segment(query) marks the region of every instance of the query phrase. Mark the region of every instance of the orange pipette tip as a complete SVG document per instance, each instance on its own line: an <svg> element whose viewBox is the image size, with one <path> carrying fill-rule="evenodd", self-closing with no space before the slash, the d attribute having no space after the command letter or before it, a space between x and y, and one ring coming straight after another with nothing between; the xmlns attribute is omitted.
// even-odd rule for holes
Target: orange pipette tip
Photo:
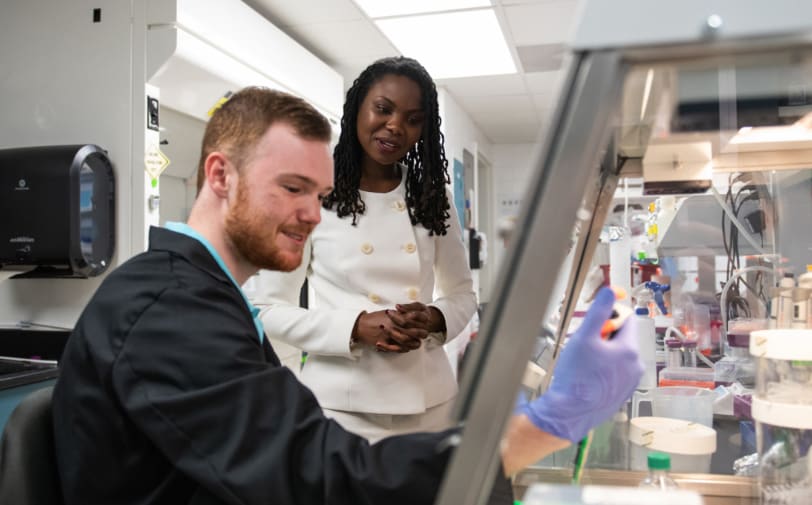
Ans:
<svg viewBox="0 0 812 505"><path fill-rule="evenodd" d="M605 321L601 329L601 338L608 340L612 338L620 329L628 318L633 312L629 307L624 304L616 303L619 301L625 299L627 295L625 289L615 286L611 286L616 299L610 318Z"/></svg>

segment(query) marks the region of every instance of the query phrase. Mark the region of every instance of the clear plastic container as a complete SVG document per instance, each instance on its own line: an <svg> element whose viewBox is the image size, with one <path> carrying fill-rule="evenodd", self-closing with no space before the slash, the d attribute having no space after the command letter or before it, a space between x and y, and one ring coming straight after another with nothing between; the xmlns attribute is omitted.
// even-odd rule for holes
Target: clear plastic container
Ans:
<svg viewBox="0 0 812 505"><path fill-rule="evenodd" d="M695 341L682 341L683 367L697 367L697 342Z"/></svg>
<svg viewBox="0 0 812 505"><path fill-rule="evenodd" d="M750 336L747 332L746 334L728 334L728 338L727 355L714 364L714 372L715 382L717 386L722 385L726 386L737 382L743 386L749 388L755 387L755 363L749 351L749 344Z"/></svg>
<svg viewBox="0 0 812 505"><path fill-rule="evenodd" d="M691 367L680 367L676 368L666 367L660 372L659 383L659 387L676 386L687 386L711 389L715 389L715 383L714 370L709 368Z"/></svg>
<svg viewBox="0 0 812 505"><path fill-rule="evenodd" d="M711 349L711 321L710 308L708 305L696 303L690 303L685 306L683 317L684 317L685 333L687 340L695 343L699 350Z"/></svg>
<svg viewBox="0 0 812 505"><path fill-rule="evenodd" d="M770 316L771 320L771 328L785 329L791 328L792 320L792 292L795 285L794 277L792 273L785 273L779 282L778 286L771 290L772 295Z"/></svg>
<svg viewBox="0 0 812 505"><path fill-rule="evenodd" d="M678 386L660 387L645 392L639 391L634 392L632 399L632 418L638 417L641 403L650 402L652 415L656 417L680 419L704 425L708 427L713 427L713 416L715 392L709 389L703 388Z"/></svg>
<svg viewBox="0 0 812 505"><path fill-rule="evenodd" d="M661 490L666 490L675 489L679 487L676 482L669 474L671 467L670 457L667 453L655 452L650 452L647 457L648 469L648 475L640 482L639 487L644 488L653 488Z"/></svg>
<svg viewBox="0 0 812 505"><path fill-rule="evenodd" d="M665 346L666 358L665 362L667 367L672 369L682 367L682 342L678 339L674 338L665 339Z"/></svg>
<svg viewBox="0 0 812 505"><path fill-rule="evenodd" d="M631 419L629 432L630 450L630 470L645 471L648 465L648 454L652 451L667 453L670 457L671 471L681 473L710 473L712 455L716 450L717 435L715 430L694 422L681 419L643 416Z"/></svg>
<svg viewBox="0 0 812 505"><path fill-rule="evenodd" d="M629 466L628 455L629 448L628 439L629 422L628 407L624 403L611 419L595 428L592 443L589 450L588 466L596 468L628 470Z"/></svg>
<svg viewBox="0 0 812 505"><path fill-rule="evenodd" d="M760 482L763 504L779 503L795 505L808 504L812 495L812 462L810 458L810 445L812 441L812 329L773 329L757 331L751 334L750 351L756 360L756 391L752 404L752 415L756 423L757 450L759 455Z"/></svg>
<svg viewBox="0 0 812 505"><path fill-rule="evenodd" d="M730 347L728 343L731 338L742 340L745 339L749 348L749 342L750 334L754 331L768 329L771 323L769 319L753 318L739 318L728 321L727 335L724 344L723 354L726 354Z"/></svg>

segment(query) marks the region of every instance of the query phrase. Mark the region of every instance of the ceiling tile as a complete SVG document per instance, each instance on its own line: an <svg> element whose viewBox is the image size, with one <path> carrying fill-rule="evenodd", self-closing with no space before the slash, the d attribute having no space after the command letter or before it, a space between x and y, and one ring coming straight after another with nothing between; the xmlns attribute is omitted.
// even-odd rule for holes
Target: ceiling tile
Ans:
<svg viewBox="0 0 812 505"><path fill-rule="evenodd" d="M559 95L553 95L545 94L543 95L537 94L532 95L532 100L536 108L540 113L539 117L545 117L549 112L552 109L556 106L560 99Z"/></svg>
<svg viewBox="0 0 812 505"><path fill-rule="evenodd" d="M396 49L371 22L364 20L335 23L319 23L287 27L286 31L295 39L301 41L307 41L306 45L320 49L312 51L329 65L334 66L340 64L362 64L366 66L376 59L386 56L400 55Z"/></svg>
<svg viewBox="0 0 812 505"><path fill-rule="evenodd" d="M460 101L464 108L474 117L480 115L486 118L496 116L500 116L514 119L537 118L534 104L531 98L527 95L478 96L460 97Z"/></svg>
<svg viewBox="0 0 812 505"><path fill-rule="evenodd" d="M508 118L502 116L495 120L489 120L485 126L480 126L480 128L487 137L495 144L514 144L533 143L538 141L542 126L538 120L520 120Z"/></svg>
<svg viewBox="0 0 812 505"><path fill-rule="evenodd" d="M477 96L513 95L526 93L526 86L520 74L511 74L509 75L486 76L452 79L446 79L438 80L437 84L445 88L456 97Z"/></svg>
<svg viewBox="0 0 812 505"><path fill-rule="evenodd" d="M501 5L505 6L512 5L537 4L564 3L572 3L574 0L492 0L493 5Z"/></svg>
<svg viewBox="0 0 812 505"><path fill-rule="evenodd" d="M437 80L437 85L446 89L475 122L486 137L495 143L536 143L542 129L547 128L551 111L555 107L564 70L526 73L530 70L545 68L547 60L537 59L539 47L521 49L516 46L539 46L547 44L561 44L572 32L577 0L492 0L516 62L522 62L524 67L516 74ZM393 45L364 14L352 0L243 0L342 75L347 89L362 70L376 59L400 54Z"/></svg>
<svg viewBox="0 0 812 505"><path fill-rule="evenodd" d="M564 76L564 72L560 70L552 72L540 72L524 74L524 78L528 89L531 94L550 95L557 95L560 91Z"/></svg>
<svg viewBox="0 0 812 505"><path fill-rule="evenodd" d="M276 26L280 28L290 26L314 23L335 22L366 19L364 14L352 0L242 0L247 4L266 17Z"/></svg>
<svg viewBox="0 0 812 505"><path fill-rule="evenodd" d="M517 45L530 45L560 43L570 40L574 33L575 12L576 2L572 1L561 1L505 6L504 12L512 40Z"/></svg>
<svg viewBox="0 0 812 505"><path fill-rule="evenodd" d="M517 46L516 49L523 72L542 72L555 71L561 68L563 60L564 54L566 50L564 44L538 44L540 45L521 46Z"/></svg>
<svg viewBox="0 0 812 505"><path fill-rule="evenodd" d="M533 141L541 124L532 101L527 95L510 95L508 96L473 96L458 98L459 103L468 113L471 118L491 141L495 143L519 143Z"/></svg>

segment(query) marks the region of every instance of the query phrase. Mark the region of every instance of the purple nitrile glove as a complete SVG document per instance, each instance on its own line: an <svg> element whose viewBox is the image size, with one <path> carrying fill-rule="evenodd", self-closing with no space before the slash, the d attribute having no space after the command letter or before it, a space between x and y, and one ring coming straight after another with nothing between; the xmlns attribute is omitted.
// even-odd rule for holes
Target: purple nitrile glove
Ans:
<svg viewBox="0 0 812 505"><path fill-rule="evenodd" d="M611 340L603 340L600 335L601 328L605 320L611 315L615 297L610 288L604 288L599 291L578 330L570 337L557 362L550 388L540 397L519 407L518 411L526 415L535 426L552 435L575 442L586 436L590 429L610 418L633 393L644 371L644 367L638 356L636 322L635 318L629 318Z"/></svg>

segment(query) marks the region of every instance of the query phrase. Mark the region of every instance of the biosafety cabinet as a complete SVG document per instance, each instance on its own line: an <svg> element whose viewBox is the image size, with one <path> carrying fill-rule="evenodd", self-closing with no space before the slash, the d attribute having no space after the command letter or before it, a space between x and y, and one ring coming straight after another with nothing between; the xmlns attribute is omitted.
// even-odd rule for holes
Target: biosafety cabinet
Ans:
<svg viewBox="0 0 812 505"><path fill-rule="evenodd" d="M0 125L0 149L93 144L105 151L112 165L116 187L113 267L147 248L148 226L186 218L195 194L195 177L203 129L212 109L230 93L252 84L295 93L311 102L330 119L337 131L343 98L343 80L341 76L240 0L113 0L104 2L43 0L7 0L0 6L0 89L4 98ZM70 329L101 280L95 279L10 279L0 282L0 326L18 330L22 320L29 329Z"/></svg>
<svg viewBox="0 0 812 505"><path fill-rule="evenodd" d="M640 310L638 317L651 317L650 333L640 332L640 349L652 376L614 417L596 429L580 483L637 486L644 475L645 455L652 450L669 453L678 485L701 494L705 504L808 503L812 497L812 369L810 317L812 272L812 5L808 2L735 0L666 2L586 1L570 51L566 80L548 135L541 140L534 168L493 294L463 375L456 415L466 424L437 504L484 504L499 460L499 442L519 389L539 395L554 378L556 358L576 325L596 282L625 280L628 296ZM539 482L571 483L574 467L574 449L558 452L516 476L513 483L519 495ZM524 381L527 361L536 361L536 381ZM575 493L568 503L582 503Z"/></svg>

